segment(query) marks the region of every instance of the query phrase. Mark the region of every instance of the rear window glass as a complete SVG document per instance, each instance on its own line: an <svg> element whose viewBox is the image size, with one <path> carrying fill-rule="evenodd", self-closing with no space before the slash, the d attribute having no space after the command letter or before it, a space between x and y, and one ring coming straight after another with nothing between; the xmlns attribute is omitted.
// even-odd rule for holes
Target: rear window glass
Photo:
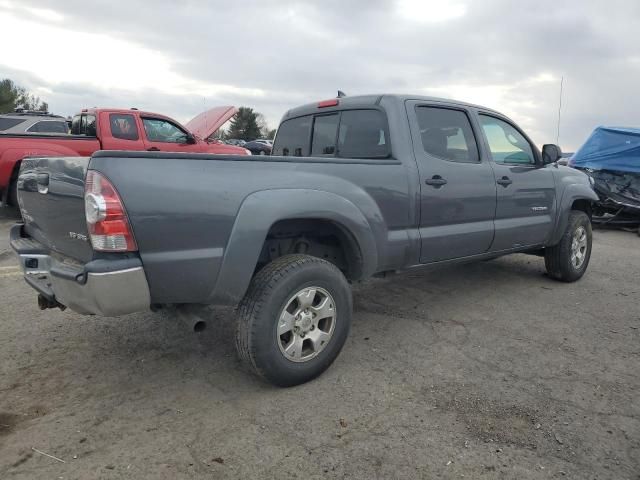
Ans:
<svg viewBox="0 0 640 480"><path fill-rule="evenodd" d="M115 138L127 140L138 140L139 138L138 130L133 115L125 114L110 114L109 118L110 120L110 125L112 136Z"/></svg>
<svg viewBox="0 0 640 480"><path fill-rule="evenodd" d="M279 127L272 151L272 155L291 156L305 156L309 155L310 146L309 145L313 116L304 116L285 121Z"/></svg>
<svg viewBox="0 0 640 480"><path fill-rule="evenodd" d="M88 136L96 136L97 132L96 131L96 117L93 115L87 115L86 118L86 128L84 134Z"/></svg>
<svg viewBox="0 0 640 480"><path fill-rule="evenodd" d="M313 132L311 156L334 156L336 151L336 143L340 114L332 114L330 115L315 116Z"/></svg>
<svg viewBox="0 0 640 480"><path fill-rule="evenodd" d="M390 152L389 143L389 138L385 114L377 110L348 110L342 112L341 116L338 139L338 153L340 157L353 158L383 158L389 156Z"/></svg>
<svg viewBox="0 0 640 480"><path fill-rule="evenodd" d="M66 121L40 121L29 127L28 132L35 133L61 133L65 134L68 133L68 127Z"/></svg>
<svg viewBox="0 0 640 480"><path fill-rule="evenodd" d="M8 129L18 125L24 122L24 120L22 119L4 118L0 118L0 131L8 130Z"/></svg>
<svg viewBox="0 0 640 480"><path fill-rule="evenodd" d="M463 111L434 107L417 107L416 112L424 151L429 154L446 160L458 162L479 162L478 150L473 132L467 115Z"/></svg>
<svg viewBox="0 0 640 480"><path fill-rule="evenodd" d="M81 114L81 115L74 117L72 121L71 133L75 135L82 135L95 137L97 135L96 128L96 118L94 115L86 114Z"/></svg>
<svg viewBox="0 0 640 480"><path fill-rule="evenodd" d="M80 135L80 115L73 116L71 130L71 134L76 135Z"/></svg>

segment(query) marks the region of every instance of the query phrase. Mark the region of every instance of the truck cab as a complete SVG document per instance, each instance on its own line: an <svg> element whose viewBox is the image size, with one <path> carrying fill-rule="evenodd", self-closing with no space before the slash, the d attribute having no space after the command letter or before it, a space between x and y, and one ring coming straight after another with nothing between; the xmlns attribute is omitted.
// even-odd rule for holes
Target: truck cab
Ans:
<svg viewBox="0 0 640 480"><path fill-rule="evenodd" d="M204 113L209 115L211 122L207 125L202 125L196 122L199 116L189 123L193 128L185 127L172 118L155 113L140 111L136 109L85 109L73 117L71 127L71 134L92 137L97 137L100 141L102 150L133 150L166 151L183 153L248 154L246 149L207 140L219 127L236 113L235 107L218 107Z"/></svg>

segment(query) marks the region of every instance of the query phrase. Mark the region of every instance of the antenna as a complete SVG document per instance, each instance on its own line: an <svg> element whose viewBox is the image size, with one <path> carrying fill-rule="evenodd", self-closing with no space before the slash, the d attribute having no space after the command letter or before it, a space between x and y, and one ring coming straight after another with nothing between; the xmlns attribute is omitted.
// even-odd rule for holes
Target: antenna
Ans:
<svg viewBox="0 0 640 480"><path fill-rule="evenodd" d="M562 75L561 80L560 86L559 105L558 113L557 130L557 134L556 145L559 145L560 128L561 114L562 105L563 87L563 82L564 78Z"/></svg>

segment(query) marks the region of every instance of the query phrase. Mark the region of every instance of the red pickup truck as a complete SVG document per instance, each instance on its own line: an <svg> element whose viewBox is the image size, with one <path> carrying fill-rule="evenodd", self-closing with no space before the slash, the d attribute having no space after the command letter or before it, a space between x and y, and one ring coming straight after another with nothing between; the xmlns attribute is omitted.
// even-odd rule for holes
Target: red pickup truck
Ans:
<svg viewBox="0 0 640 480"><path fill-rule="evenodd" d="M223 106L214 108L200 114L183 126L171 118L158 114L130 109L84 109L72 119L71 135L0 134L0 201L3 205L7 203L17 206L15 183L17 179L20 165L23 158L37 156L90 156L98 150L141 150L192 153L227 154L249 155L249 151L243 148L208 140L219 128L238 111L235 107Z"/></svg>

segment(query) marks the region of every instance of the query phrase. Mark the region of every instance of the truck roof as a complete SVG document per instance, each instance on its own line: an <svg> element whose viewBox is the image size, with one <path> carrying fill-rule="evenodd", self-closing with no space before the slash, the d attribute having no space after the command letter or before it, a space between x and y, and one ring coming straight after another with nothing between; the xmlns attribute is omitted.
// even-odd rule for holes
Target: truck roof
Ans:
<svg viewBox="0 0 640 480"><path fill-rule="evenodd" d="M443 98L408 94L369 94L365 95L348 96L332 99L324 100L317 102L307 104L288 110L285 114L283 118L289 118L318 112L319 103L328 102L335 100L338 102L335 106L329 106L325 109L329 111L346 107L352 108L363 107L369 107L379 105L383 97L394 99L399 102L403 102L407 100L415 100L441 102L451 105L460 105L460 106L477 108L504 116L503 114L492 109L466 102Z"/></svg>
<svg viewBox="0 0 640 480"><path fill-rule="evenodd" d="M165 118L170 120L174 120L169 117L165 115L152 112L144 111L133 108L125 109L127 108L102 108L95 107L91 108L87 108L83 109L75 115L86 114L96 114L102 112L114 113L125 114L138 114L143 116L147 115L157 117Z"/></svg>

